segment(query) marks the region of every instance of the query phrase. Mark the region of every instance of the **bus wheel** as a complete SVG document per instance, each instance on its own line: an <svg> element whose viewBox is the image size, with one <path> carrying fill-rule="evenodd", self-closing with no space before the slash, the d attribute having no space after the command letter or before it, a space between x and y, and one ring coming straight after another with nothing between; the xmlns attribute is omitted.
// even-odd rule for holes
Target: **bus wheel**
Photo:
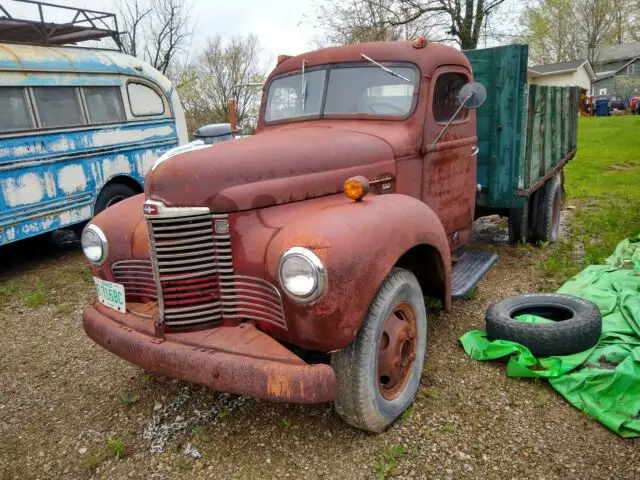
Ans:
<svg viewBox="0 0 640 480"><path fill-rule="evenodd" d="M337 413L348 423L365 431L379 432L385 429L411 405L419 388L427 341L427 315L422 292L414 273L404 269L394 268L386 279L370 306L363 325L352 343L346 348L331 355L331 364L336 373L338 389L334 403Z"/></svg>
<svg viewBox="0 0 640 480"><path fill-rule="evenodd" d="M119 202L136 194L134 190L124 184L113 183L105 186L99 194L94 207L94 216L111 206Z"/></svg>

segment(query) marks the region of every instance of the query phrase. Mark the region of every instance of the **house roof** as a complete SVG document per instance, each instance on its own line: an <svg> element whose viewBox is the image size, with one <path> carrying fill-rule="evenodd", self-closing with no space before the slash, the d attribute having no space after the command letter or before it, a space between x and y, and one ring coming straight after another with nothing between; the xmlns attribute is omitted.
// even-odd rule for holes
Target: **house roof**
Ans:
<svg viewBox="0 0 640 480"><path fill-rule="evenodd" d="M533 66L528 68L529 73L534 77L538 76L553 75L557 74L575 72L584 65L588 73L592 80L595 80L596 76L592 67L588 60L580 59L580 60Z"/></svg>
<svg viewBox="0 0 640 480"><path fill-rule="evenodd" d="M625 44L617 45L601 49L596 56L596 64L629 59L640 56L640 43L629 43Z"/></svg>
<svg viewBox="0 0 640 480"><path fill-rule="evenodd" d="M624 64L618 68L613 70L598 72L596 75L598 81L606 78L613 77L621 71L626 69L629 65L633 63L640 58L640 56L637 56L630 59Z"/></svg>

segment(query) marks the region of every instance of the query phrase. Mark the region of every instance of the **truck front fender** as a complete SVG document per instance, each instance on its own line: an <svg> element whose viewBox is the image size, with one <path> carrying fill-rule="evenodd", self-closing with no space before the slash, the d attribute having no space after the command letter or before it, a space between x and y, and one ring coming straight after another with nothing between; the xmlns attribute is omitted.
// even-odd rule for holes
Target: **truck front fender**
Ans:
<svg viewBox="0 0 640 480"><path fill-rule="evenodd" d="M268 276L277 282L279 261L284 252L294 246L306 247L314 252L323 262L327 278L325 290L313 304L303 306L283 294L283 301L289 330L287 334L289 340L305 348L324 351L337 350L348 345L360 329L371 302L386 277L394 266L409 268L418 276L426 295L440 297L446 309L450 306L451 256L445 231L437 215L425 204L414 198L399 194L369 195L359 202L345 200L328 202L323 208L306 209L302 207L295 220L289 218L272 238L267 249L265 270Z"/></svg>

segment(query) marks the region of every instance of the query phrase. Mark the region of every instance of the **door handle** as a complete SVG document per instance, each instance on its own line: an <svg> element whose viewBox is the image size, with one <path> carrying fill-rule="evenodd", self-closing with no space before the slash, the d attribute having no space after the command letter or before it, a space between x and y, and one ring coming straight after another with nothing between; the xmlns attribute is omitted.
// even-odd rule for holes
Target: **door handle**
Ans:
<svg viewBox="0 0 640 480"><path fill-rule="evenodd" d="M469 156L472 157L477 155L479 151L479 147L477 145L473 147L472 152Z"/></svg>

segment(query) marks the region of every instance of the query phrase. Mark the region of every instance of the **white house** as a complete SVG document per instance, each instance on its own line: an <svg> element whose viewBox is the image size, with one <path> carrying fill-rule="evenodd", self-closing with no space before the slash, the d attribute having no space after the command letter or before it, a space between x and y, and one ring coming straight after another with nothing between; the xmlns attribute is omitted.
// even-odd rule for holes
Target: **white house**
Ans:
<svg viewBox="0 0 640 480"><path fill-rule="evenodd" d="M530 84L561 86L579 86L586 95L592 95L592 84L596 79L596 75L593 68L588 60L577 60L573 61L534 66L528 68L527 77Z"/></svg>

